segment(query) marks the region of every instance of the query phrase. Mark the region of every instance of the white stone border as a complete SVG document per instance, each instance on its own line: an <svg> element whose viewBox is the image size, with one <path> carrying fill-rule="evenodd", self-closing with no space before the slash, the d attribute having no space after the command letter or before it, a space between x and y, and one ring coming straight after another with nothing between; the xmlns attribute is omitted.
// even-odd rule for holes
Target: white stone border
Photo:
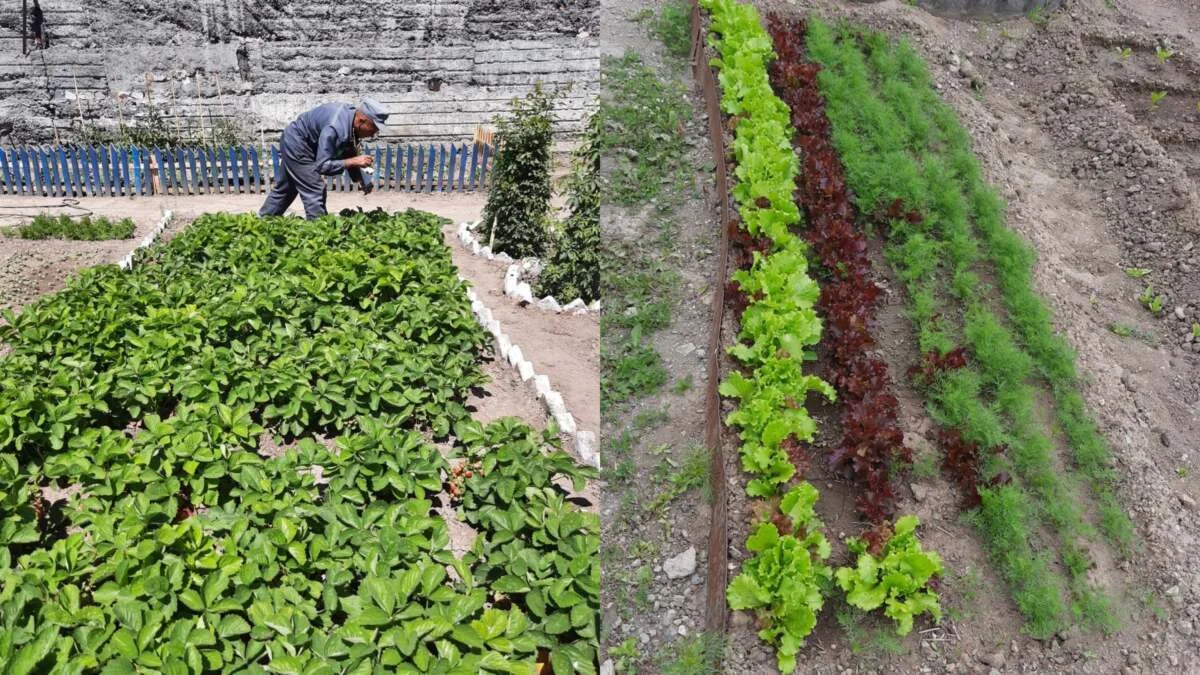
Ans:
<svg viewBox="0 0 1200 675"><path fill-rule="evenodd" d="M132 269L134 256L139 249L146 248L153 244L162 233L173 218L173 212L169 210L164 212L163 218L147 236L128 254L120 260L120 267L124 270Z"/></svg>
<svg viewBox="0 0 1200 675"><path fill-rule="evenodd" d="M601 304L598 299L589 305L580 297L562 306L552 295L535 301L532 289L527 282L520 282L520 264L504 253L494 254L488 246L482 246L472 231L479 226L479 221L461 223L458 228L458 237L463 246L474 255L501 262L510 263L506 270L503 290L505 295L513 298L524 304L532 304L542 310L558 313L569 312L577 315L600 311Z"/></svg>
<svg viewBox="0 0 1200 675"><path fill-rule="evenodd" d="M573 415L568 411L561 393L552 389L548 376L537 373L532 363L520 347L512 342L490 310L483 303L473 289L468 287L466 293L476 320L494 337L496 356L506 361L509 365L531 389L546 410L555 420L563 433L573 437L576 453L583 462L597 468L601 467L596 432L580 430ZM461 273L459 279L470 283Z"/></svg>

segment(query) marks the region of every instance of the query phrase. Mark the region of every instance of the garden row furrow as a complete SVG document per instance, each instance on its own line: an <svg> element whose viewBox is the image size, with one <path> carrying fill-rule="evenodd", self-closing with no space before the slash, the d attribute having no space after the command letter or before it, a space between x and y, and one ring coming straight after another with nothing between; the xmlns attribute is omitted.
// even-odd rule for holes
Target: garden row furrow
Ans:
<svg viewBox="0 0 1200 675"><path fill-rule="evenodd" d="M484 426L471 420L465 404L469 389L485 383L479 362L487 345L441 237L442 220L430 214L374 212L313 221L217 215L203 217L167 245L148 250L130 273L108 266L85 271L65 289L7 317L1 338L11 349L0 364L0 579L0 659L15 672L284 672L529 673L548 663L559 673L595 671L599 591L598 521L573 502L563 479L579 490L594 471L578 467L551 436L510 418ZM451 528L438 510L455 514L472 540L451 545Z"/></svg>

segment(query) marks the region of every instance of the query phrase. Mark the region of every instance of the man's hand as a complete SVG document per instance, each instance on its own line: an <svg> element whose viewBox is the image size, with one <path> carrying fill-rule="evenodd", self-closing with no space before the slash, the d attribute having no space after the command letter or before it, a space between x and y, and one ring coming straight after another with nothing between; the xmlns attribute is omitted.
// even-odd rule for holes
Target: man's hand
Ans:
<svg viewBox="0 0 1200 675"><path fill-rule="evenodd" d="M358 155L346 159L343 163L344 168L355 168L359 169L372 166L373 164L373 157L368 155Z"/></svg>

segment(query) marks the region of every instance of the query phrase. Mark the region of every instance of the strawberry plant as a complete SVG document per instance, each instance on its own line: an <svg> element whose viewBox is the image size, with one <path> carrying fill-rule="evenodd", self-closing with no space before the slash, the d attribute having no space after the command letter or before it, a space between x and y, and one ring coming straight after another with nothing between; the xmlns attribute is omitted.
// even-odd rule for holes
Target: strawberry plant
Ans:
<svg viewBox="0 0 1200 675"><path fill-rule="evenodd" d="M132 239L137 225L129 218L114 221L102 216L93 218L90 214L77 218L66 215L55 217L40 213L27 224L15 229L15 233L21 238L31 240L60 239L94 241L114 239Z"/></svg>
<svg viewBox="0 0 1200 675"><path fill-rule="evenodd" d="M819 496L812 484L802 483L783 496L779 506L781 517L759 525L747 542L747 548L756 555L743 565L741 573L731 582L727 590L727 599L733 610L757 610L761 620L760 638L776 647L780 673L793 673L796 668L796 655L815 626L817 614L821 609L832 575L830 568L824 564L832 550L822 531L824 527L813 508Z"/></svg>
<svg viewBox="0 0 1200 675"><path fill-rule="evenodd" d="M6 316L0 335L12 351L0 359L0 643L0 661L25 672L275 672L529 672L548 659L560 673L595 671L598 527L547 478L565 474L581 483L591 476L516 420L471 425L464 403L468 390L484 381L479 361L487 341L475 322L441 236L442 220L429 214L374 212L312 222L221 215L202 217L168 245L149 250L131 273L105 266L84 272L63 291ZM450 552L448 527L433 506L447 497L451 460L482 468L492 438L520 439L521 452L484 473L457 476L472 504L460 507L479 533L475 549L458 559ZM519 561L537 559L539 601L499 607L503 575L491 575L504 547L520 547ZM259 452L269 438L282 448L270 458ZM501 522L493 505L522 509ZM449 458L426 440L443 438Z"/></svg>
<svg viewBox="0 0 1200 675"><path fill-rule="evenodd" d="M941 610L938 596L933 587L934 579L943 572L940 558L935 552L924 552L914 532L919 522L915 516L904 516L897 520L890 537L876 537L874 545L868 538L852 538L846 543L857 557L855 566L838 568L835 575L838 586L846 593L846 600L851 605L867 612L884 607L884 614L896 622L897 633L902 636L911 632L914 617L927 612L940 622Z"/></svg>

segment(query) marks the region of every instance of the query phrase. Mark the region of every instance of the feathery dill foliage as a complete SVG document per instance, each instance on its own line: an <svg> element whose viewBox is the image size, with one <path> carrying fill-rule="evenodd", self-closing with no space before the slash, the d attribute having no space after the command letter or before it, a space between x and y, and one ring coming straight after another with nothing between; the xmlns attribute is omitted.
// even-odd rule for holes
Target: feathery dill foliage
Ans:
<svg viewBox="0 0 1200 675"><path fill-rule="evenodd" d="M1098 537L1081 504L1087 487L1097 506L1099 530L1116 550L1127 554L1132 546L1132 525L1115 498L1116 475L1109 466L1110 451L1085 409L1071 350L1053 331L1051 313L1032 288L1033 251L1004 225L1004 203L984 180L968 135L934 89L920 56L905 43L895 44L882 34L810 20L807 44L811 58L823 66L819 81L849 182L864 213L881 213L898 204L921 215L920 219L889 217L888 257L909 292L909 312L924 353L945 355L961 343L972 355L965 367L945 371L926 390L933 419L989 451L980 468L979 506L970 517L983 533L1032 635L1046 637L1074 620L1108 631L1115 626L1108 599L1085 578L1089 562L1081 542ZM1067 472L1056 467L1053 437L1045 430L1052 420L1038 417L1044 406L1040 379L1048 386L1054 417L1072 452ZM1004 316L992 310L989 297L999 297ZM996 286L979 278L983 269L991 271ZM1056 571L1054 557L1067 574Z"/></svg>

